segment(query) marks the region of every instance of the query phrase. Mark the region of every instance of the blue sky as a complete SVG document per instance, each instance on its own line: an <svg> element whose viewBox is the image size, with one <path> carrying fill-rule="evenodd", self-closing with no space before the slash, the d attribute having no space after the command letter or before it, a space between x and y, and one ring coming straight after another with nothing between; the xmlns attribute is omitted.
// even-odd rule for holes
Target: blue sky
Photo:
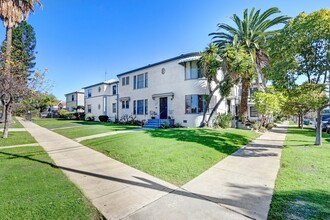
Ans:
<svg viewBox="0 0 330 220"><path fill-rule="evenodd" d="M230 16L235 13L241 15L244 9L253 7L264 10L276 6L285 14L293 17L304 11L308 13L324 8L330 8L330 0L274 0L270 1L262 0L234 0L230 1L218 0L102 0L95 1L91 0L41 0L43 4L43 10L37 9L34 14L30 16L28 21L36 31L38 55L36 60L38 69L48 69L47 78L52 81L54 86L52 93L64 101L64 94L78 90L83 87L103 81L107 71L107 79L116 78L117 74L180 55L185 53L202 51L212 39L207 34L217 30L217 23L230 23ZM5 37L5 30L2 26L0 30L0 40L3 41Z"/></svg>

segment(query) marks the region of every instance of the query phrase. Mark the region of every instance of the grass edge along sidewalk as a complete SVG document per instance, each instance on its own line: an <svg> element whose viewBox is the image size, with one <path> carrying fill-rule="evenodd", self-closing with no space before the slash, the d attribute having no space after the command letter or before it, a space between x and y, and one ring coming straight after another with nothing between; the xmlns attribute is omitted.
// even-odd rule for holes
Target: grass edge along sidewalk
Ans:
<svg viewBox="0 0 330 220"><path fill-rule="evenodd" d="M315 136L315 130L310 128L301 129L294 127L289 127L286 140L282 153L281 167L276 180L274 193L268 219L330 219L330 160L330 142L328 134L323 133L323 146L314 146Z"/></svg>
<svg viewBox="0 0 330 220"><path fill-rule="evenodd" d="M100 152L114 159L154 176L171 183L179 186L184 184L200 174L218 162L250 142L252 140L260 136L260 134L246 130L228 129L224 130L202 129L190 129L185 128L181 129L162 129L137 131L133 133L117 134L117 135L98 138L82 141L82 144Z"/></svg>

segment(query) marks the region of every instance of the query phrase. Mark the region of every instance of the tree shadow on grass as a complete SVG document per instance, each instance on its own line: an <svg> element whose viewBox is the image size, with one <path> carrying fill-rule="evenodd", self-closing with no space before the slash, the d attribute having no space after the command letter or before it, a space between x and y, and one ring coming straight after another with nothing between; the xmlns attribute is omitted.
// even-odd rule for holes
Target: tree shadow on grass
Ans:
<svg viewBox="0 0 330 220"><path fill-rule="evenodd" d="M169 193L175 196L180 196L215 203L224 208L246 217L254 219L265 219L264 210L260 213L260 207L268 209L267 201L271 199L272 193L272 189L261 184L233 183L229 182L225 185L226 189L231 191L232 196L223 196L218 193L208 194L204 194L179 188L171 188L143 177L133 176L137 180L126 179L95 173L88 170L80 170L69 167L58 166L52 163L33 158L35 155L30 154L26 155L21 155L10 153L0 151L0 154L7 155L9 159L21 158L48 165L56 169L61 169L65 171L80 174L82 178L98 178L121 183ZM273 196L273 200L271 206L271 210L268 219L329 219L330 215L330 195L328 191L322 190L293 190L289 191L278 192ZM167 206L163 206L166 212ZM98 181L95 181L96 188Z"/></svg>
<svg viewBox="0 0 330 220"><path fill-rule="evenodd" d="M231 154L242 147L242 146L247 144L254 138L247 138L246 136L232 133L228 132L218 132L213 130L203 129L170 129L166 130L162 129L156 129L154 130L145 130L145 134L146 133L153 137L168 139L173 139L177 141L197 143L214 149L225 154Z"/></svg>

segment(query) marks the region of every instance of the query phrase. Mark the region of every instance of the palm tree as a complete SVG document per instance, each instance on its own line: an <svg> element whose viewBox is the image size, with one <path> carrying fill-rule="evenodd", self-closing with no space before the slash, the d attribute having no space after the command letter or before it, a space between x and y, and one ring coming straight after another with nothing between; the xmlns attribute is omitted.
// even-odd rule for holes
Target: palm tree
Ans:
<svg viewBox="0 0 330 220"><path fill-rule="evenodd" d="M0 18L3 22L6 29L6 53L4 58L5 62L4 69L5 69L3 74L7 74L7 78L11 78L11 57L12 35L12 28L17 26L21 22L27 19L30 13L34 11L34 5L37 4L41 6L40 0L0 0ZM5 118L4 123L3 138L7 138L8 134L8 127L10 119L11 119L12 103L13 100L10 99L10 94L7 94L0 91L1 102L5 108L4 113ZM10 101L4 101L8 99Z"/></svg>
<svg viewBox="0 0 330 220"><path fill-rule="evenodd" d="M204 110L203 113L203 117L200 125L201 127L205 126L205 124L206 114L209 108L210 103L215 92L219 89L220 83L218 79L217 78L218 71L221 67L221 62L217 53L218 49L215 45L211 44L205 49L205 51L201 53L201 57L199 58L198 63L199 68L201 68L203 75L206 79L207 81L207 85L209 92L209 94L206 101L206 105ZM212 86L212 82L214 82L216 86Z"/></svg>
<svg viewBox="0 0 330 220"><path fill-rule="evenodd" d="M219 50L225 48L226 44L234 45L236 41L238 45L243 46L250 57L255 66L257 78L257 85L260 90L260 76L262 76L263 87L266 87L266 80L261 71L264 65L265 65L269 62L269 58L262 48L268 38L277 33L277 30L268 30L278 24L286 23L290 17L286 16L279 16L272 19L268 18L273 15L280 12L278 8L274 7L262 13L258 9L256 13L253 7L249 14L246 8L243 13L243 19L240 19L235 13L231 19L235 22L236 27L233 27L227 24L221 23L218 24L219 32L215 32L208 35L213 36L213 43L218 46ZM247 116L247 111L248 91L253 78L248 74L241 74L242 90L240 108L240 116L246 118Z"/></svg>

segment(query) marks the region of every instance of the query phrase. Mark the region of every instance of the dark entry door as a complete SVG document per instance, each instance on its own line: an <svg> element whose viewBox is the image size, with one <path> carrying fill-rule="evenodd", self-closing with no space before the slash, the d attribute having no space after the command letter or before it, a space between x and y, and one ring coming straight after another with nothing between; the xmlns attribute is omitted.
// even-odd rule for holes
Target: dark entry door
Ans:
<svg viewBox="0 0 330 220"><path fill-rule="evenodd" d="M160 98L160 119L167 119L167 115L168 117L167 112L168 108L167 103L167 97L164 97Z"/></svg>

